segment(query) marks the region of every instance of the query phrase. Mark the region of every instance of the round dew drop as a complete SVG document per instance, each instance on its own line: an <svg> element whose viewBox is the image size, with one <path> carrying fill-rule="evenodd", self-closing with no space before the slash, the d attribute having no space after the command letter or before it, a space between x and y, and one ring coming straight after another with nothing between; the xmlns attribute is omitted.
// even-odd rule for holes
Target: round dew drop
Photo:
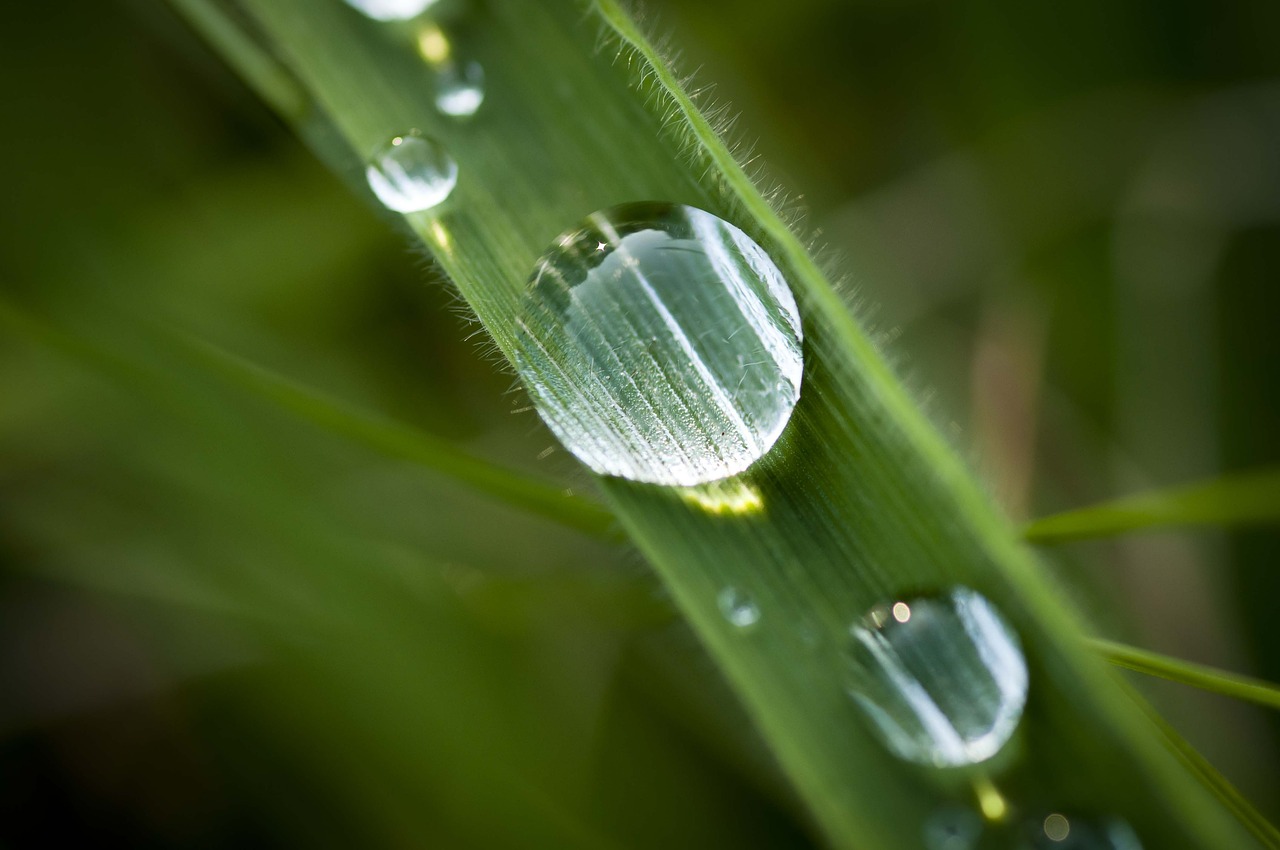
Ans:
<svg viewBox="0 0 1280 850"><path fill-rule="evenodd" d="M458 173L457 163L443 146L432 138L414 132L393 137L377 151L366 168L366 178L373 192L384 205L397 212L408 213L419 212L437 206L449 196L457 183Z"/></svg>
<svg viewBox="0 0 1280 850"><path fill-rule="evenodd" d="M901 600L875 608L851 627L847 656L847 693L871 721L871 727L894 754L909 761L939 767L956 767L979 763L994 756L1011 737L1021 718L1028 690L1028 670L1016 633L987 599L969 588L957 588L943 595Z"/></svg>
<svg viewBox="0 0 1280 850"><path fill-rule="evenodd" d="M746 470L776 443L799 398L803 370L801 322L794 297L782 273L763 249L738 228L703 210L670 203L634 203L599 211L560 237L536 264L517 325L514 362L540 416L570 452L596 472L648 483L689 486L723 479Z"/></svg>
<svg viewBox="0 0 1280 850"><path fill-rule="evenodd" d="M761 614L760 608L751 596L733 587L726 587L718 594L717 603L722 615L733 626L744 629L753 626L760 620Z"/></svg>
<svg viewBox="0 0 1280 850"><path fill-rule="evenodd" d="M416 17L435 4L438 0L346 0L347 4L370 18L381 21L409 20Z"/></svg>
<svg viewBox="0 0 1280 850"><path fill-rule="evenodd" d="M479 62L471 61L463 63L449 63L441 66L436 72L436 92L435 105L440 112L451 117L464 118L475 114L483 102L485 96L483 67Z"/></svg>

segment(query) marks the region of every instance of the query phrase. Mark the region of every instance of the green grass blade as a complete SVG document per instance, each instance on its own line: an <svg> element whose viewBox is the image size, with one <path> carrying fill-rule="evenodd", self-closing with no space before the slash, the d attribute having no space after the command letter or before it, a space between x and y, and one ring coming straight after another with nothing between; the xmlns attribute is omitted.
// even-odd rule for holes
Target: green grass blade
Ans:
<svg viewBox="0 0 1280 850"><path fill-rule="evenodd" d="M348 175L358 175L365 157L393 135L415 127L440 139L459 160L459 184L445 207L403 218L448 273L500 350L511 356L524 285L539 255L557 235L592 211L628 201L661 200L698 206L736 224L764 246L789 278L804 314L807 370L802 397L785 434L769 455L741 477L716 487L677 490L606 478L599 483L620 523L633 537L738 693L832 847L904 847L919 843L918 826L937 806L956 802L963 781L896 760L871 734L844 691L841 654L849 625L874 604L901 594L967 585L990 597L1013 622L1027 651L1034 693L1024 720L1014 806L1063 805L1119 814L1132 822L1150 847L1248 847L1249 837L1167 747L1162 733L1134 706L1105 665L1080 645L1081 627L1057 591L954 453L925 419L804 247L753 185L666 62L617 4L603 0L587 10L574 3L521 0L469 6L458 49L485 64L488 92L483 111L467 124L445 120L433 109L431 72L415 48L413 26L378 26L343 5L302 0L242 0L255 20L334 127L341 145L323 152ZM751 595L762 610L757 627L745 633L722 616L718 597L727 587Z"/></svg>
<svg viewBox="0 0 1280 850"><path fill-rule="evenodd" d="M1154 528L1174 526L1243 526L1280 523L1280 470L1270 469L1243 474L1220 477L1210 481L1140 494L1093 506L1073 510L1034 521L1023 530L1025 538L1034 543L1056 543L1121 535Z"/></svg>
<svg viewBox="0 0 1280 850"><path fill-rule="evenodd" d="M1130 689L1130 695L1156 728L1161 732L1167 745L1185 767L1243 824L1260 846L1273 850L1280 850L1280 831L1265 817L1210 763L1193 747L1157 712L1135 692Z"/></svg>
<svg viewBox="0 0 1280 850"><path fill-rule="evenodd" d="M1211 692L1258 704L1269 708L1280 709L1280 688L1271 683L1115 642L1101 639L1089 640L1089 646L1111 663L1123 668L1177 682Z"/></svg>
<svg viewBox="0 0 1280 850"><path fill-rule="evenodd" d="M247 390L321 428L350 439L387 456L412 462L451 478L496 499L596 537L617 539L618 534L612 516L601 506L534 477L469 454L452 443L406 425L361 411L204 341L182 335L176 339L196 360L242 389Z"/></svg>

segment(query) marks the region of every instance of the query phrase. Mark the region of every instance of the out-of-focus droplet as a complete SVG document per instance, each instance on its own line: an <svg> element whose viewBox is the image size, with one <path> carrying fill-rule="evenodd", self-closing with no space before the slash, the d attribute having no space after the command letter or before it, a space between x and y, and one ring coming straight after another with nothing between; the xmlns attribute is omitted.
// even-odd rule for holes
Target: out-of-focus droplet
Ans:
<svg viewBox="0 0 1280 850"><path fill-rule="evenodd" d="M438 141L415 132L394 137L375 153L366 170L366 177L371 188L380 201L392 210L403 213L419 212L437 206L447 198L455 187L458 177L458 166L450 154Z"/></svg>
<svg viewBox="0 0 1280 850"><path fill-rule="evenodd" d="M987 599L969 588L958 588L945 594L900 600L873 609L852 626L848 652L847 691L889 749L898 756L914 762L941 767L971 765L992 757L1004 746L1018 725L1027 696L1028 672L1020 644L1012 628Z"/></svg>
<svg viewBox="0 0 1280 850"><path fill-rule="evenodd" d="M435 4L438 0L346 0L347 4L371 18L380 21L408 20L418 16Z"/></svg>
<svg viewBox="0 0 1280 850"><path fill-rule="evenodd" d="M739 628L748 628L755 625L760 619L761 615L760 608L751 596L734 587L727 587L722 590L718 596L717 601L721 613L730 624Z"/></svg>
<svg viewBox="0 0 1280 850"><path fill-rule="evenodd" d="M723 479L746 470L776 443L799 398L803 368L801 323L794 298L784 276L765 251L738 228L700 209L669 203L637 203L602 210L561 236L536 264L517 327L515 360L520 376L543 420L574 455L597 472L642 482L690 486Z"/></svg>
<svg viewBox="0 0 1280 850"><path fill-rule="evenodd" d="M483 102L485 95L484 83L485 79L484 70L481 64L475 60L462 63L449 62L436 69L436 107L441 113L453 117L469 117L475 114Z"/></svg>
<svg viewBox="0 0 1280 850"><path fill-rule="evenodd" d="M1018 850L1142 850L1142 845L1137 835L1127 822L1117 817L1095 818L1057 812L1053 812L1027 822L1024 832L1024 839L1018 846Z"/></svg>
<svg viewBox="0 0 1280 850"><path fill-rule="evenodd" d="M927 850L974 850L983 831L983 820L977 813L969 809L957 806L947 806L936 811L924 822L924 843Z"/></svg>

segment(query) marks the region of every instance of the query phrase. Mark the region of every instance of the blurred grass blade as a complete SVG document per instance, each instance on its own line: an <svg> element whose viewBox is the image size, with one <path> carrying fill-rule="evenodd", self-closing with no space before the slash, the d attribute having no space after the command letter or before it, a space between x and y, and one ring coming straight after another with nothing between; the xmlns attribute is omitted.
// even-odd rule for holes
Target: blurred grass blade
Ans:
<svg viewBox="0 0 1280 850"><path fill-rule="evenodd" d="M1024 529L1026 539L1034 543L1056 543L1121 535L1152 528L1172 526L1236 526L1280 523L1280 469L1267 470L1221 477L1206 482L1140 494L1035 520Z"/></svg>
<svg viewBox="0 0 1280 850"><path fill-rule="evenodd" d="M618 539L617 527L607 509L528 475L470 455L454 445L413 428L354 409L205 342L181 335L173 338L206 369L212 369L241 389L247 390L313 424L393 458L409 461L440 473L511 506L518 507L590 535L605 539ZM91 341L38 318L0 298L0 322L29 338L90 364L111 377L142 389L166 404L174 402L155 375L129 360Z"/></svg>
<svg viewBox="0 0 1280 850"><path fill-rule="evenodd" d="M234 21L216 0L172 0L173 4L253 88L258 95L284 118L291 121L301 121L307 108L307 97L288 71L246 32L240 22Z"/></svg>
<svg viewBox="0 0 1280 850"><path fill-rule="evenodd" d="M410 461L454 479L496 499L597 537L617 539L618 533L611 514L601 506L534 477L471 455L453 444L406 425L360 411L207 342L188 336L177 336L177 341L203 364L242 389L247 390L313 424L393 458Z"/></svg>
<svg viewBox="0 0 1280 850"><path fill-rule="evenodd" d="M1168 722L1132 689L1128 689L1131 697L1163 736L1166 744L1179 760L1253 836L1260 846L1273 850L1280 850L1280 831L1241 794L1238 789L1177 732Z"/></svg>
<svg viewBox="0 0 1280 850"><path fill-rule="evenodd" d="M1091 639L1089 645L1112 664L1127 669L1177 682L1211 692L1258 704L1269 708L1280 709L1280 688L1268 682L1179 659L1108 640Z"/></svg>

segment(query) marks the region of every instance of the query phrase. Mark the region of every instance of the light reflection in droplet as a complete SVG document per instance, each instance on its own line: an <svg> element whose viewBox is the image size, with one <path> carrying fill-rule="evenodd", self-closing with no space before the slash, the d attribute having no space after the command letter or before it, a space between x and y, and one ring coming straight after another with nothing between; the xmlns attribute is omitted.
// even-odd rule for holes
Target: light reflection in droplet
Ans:
<svg viewBox="0 0 1280 850"><path fill-rule="evenodd" d="M412 132L394 137L375 153L366 170L366 179L378 199L389 208L400 213L412 213L432 208L443 202L453 191L458 179L458 165L447 150L437 140Z"/></svg>
<svg viewBox="0 0 1280 850"><path fill-rule="evenodd" d="M374 20L383 21L409 20L420 15L437 2L437 0L346 0L347 4Z"/></svg>
<svg viewBox="0 0 1280 850"><path fill-rule="evenodd" d="M910 761L941 767L972 765L991 758L1005 745L1018 725L1027 697L1028 669L1016 634L992 604L977 592L961 586L944 595L919 597L876 607L852 626L847 651L847 692L871 722L872 728L895 754Z"/></svg>
<svg viewBox="0 0 1280 850"><path fill-rule="evenodd" d="M725 587L717 597L717 602L722 614L730 624L741 629L750 628L758 622L761 616L760 608L751 596L734 587Z"/></svg>
<svg viewBox="0 0 1280 850"><path fill-rule="evenodd" d="M516 327L514 361L543 420L575 456L599 473L646 483L689 487L729 478L747 470L776 444L799 399L803 365L800 313L783 273L760 245L738 228L705 211L679 204L651 202L626 204L597 212L560 238L535 267ZM726 510L757 510L758 500L728 501Z"/></svg>

